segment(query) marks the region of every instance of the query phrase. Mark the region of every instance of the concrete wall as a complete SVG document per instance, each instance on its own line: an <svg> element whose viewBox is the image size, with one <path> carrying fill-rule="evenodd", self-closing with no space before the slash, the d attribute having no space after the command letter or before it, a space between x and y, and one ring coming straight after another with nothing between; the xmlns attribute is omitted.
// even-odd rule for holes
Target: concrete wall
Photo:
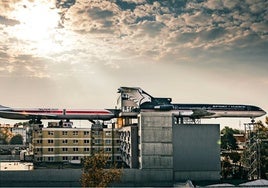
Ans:
<svg viewBox="0 0 268 188"><path fill-rule="evenodd" d="M166 113L160 112L141 112L139 116L139 134L140 140L139 144L140 154L140 169L145 169L152 170L156 169L169 170L173 170L173 159L172 136L172 114L165 112Z"/></svg>
<svg viewBox="0 0 268 188"><path fill-rule="evenodd" d="M80 180L82 172L81 169L36 169L31 171L0 171L0 187L81 187ZM121 182L114 183L111 185L116 187L151 186L169 186L169 187L173 185L172 180L169 178L172 177L172 171L164 170L152 170L154 171L149 170L129 169L124 169L122 173Z"/></svg>
<svg viewBox="0 0 268 188"><path fill-rule="evenodd" d="M194 124L190 125L188 124L186 125L179 125L173 126L173 137L174 169L174 176L175 180L185 180L189 179L194 180L220 180L220 145L218 144L220 139L220 128L218 124L202 124L198 125Z"/></svg>
<svg viewBox="0 0 268 188"><path fill-rule="evenodd" d="M123 186L132 187L136 186L141 187L147 186L145 187L151 186L155 187L164 186L172 187L173 185L173 171L168 169L149 169L151 170L145 169L124 169L122 178L120 183L116 183L113 185L118 186Z"/></svg>
<svg viewBox="0 0 268 188"><path fill-rule="evenodd" d="M82 173L81 169L35 169L37 170L27 171L0 171L0 187L79 187L81 186L79 181Z"/></svg>

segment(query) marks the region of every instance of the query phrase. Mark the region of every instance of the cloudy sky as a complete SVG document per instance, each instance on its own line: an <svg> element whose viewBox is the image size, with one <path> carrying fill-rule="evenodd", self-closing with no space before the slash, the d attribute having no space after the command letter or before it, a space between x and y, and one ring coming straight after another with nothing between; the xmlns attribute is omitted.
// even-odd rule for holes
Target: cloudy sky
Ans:
<svg viewBox="0 0 268 188"><path fill-rule="evenodd" d="M268 4L268 0L165 0L112 0L108 1L102 0L1 0L0 5L0 104L15 107L46 107L99 109L114 107L116 103L117 89L121 86L138 86L155 96L164 97L172 97L174 102L181 103L218 103L251 104L259 106L268 111Z"/></svg>

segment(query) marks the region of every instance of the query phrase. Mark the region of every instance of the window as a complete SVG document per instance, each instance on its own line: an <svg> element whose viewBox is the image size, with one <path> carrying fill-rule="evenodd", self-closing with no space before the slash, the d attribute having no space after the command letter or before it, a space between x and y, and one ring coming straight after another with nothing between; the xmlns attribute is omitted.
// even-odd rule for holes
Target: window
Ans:
<svg viewBox="0 0 268 188"><path fill-rule="evenodd" d="M78 148L73 148L74 153L75 152L78 152Z"/></svg>
<svg viewBox="0 0 268 188"><path fill-rule="evenodd" d="M42 140L37 140L37 142L36 140L37 144L42 144Z"/></svg>
<svg viewBox="0 0 268 188"><path fill-rule="evenodd" d="M54 157L48 157L48 161L51 162L55 161L54 160Z"/></svg>
<svg viewBox="0 0 268 188"><path fill-rule="evenodd" d="M48 142L50 144L54 143L54 140L49 139Z"/></svg>
<svg viewBox="0 0 268 188"><path fill-rule="evenodd" d="M107 152L111 152L113 150L110 148L105 148L106 153Z"/></svg>
<svg viewBox="0 0 268 188"><path fill-rule="evenodd" d="M85 153L86 152L90 151L90 148L84 148Z"/></svg>
<svg viewBox="0 0 268 188"><path fill-rule="evenodd" d="M107 136L111 136L112 135L111 131L108 131L104 134Z"/></svg>
<svg viewBox="0 0 268 188"><path fill-rule="evenodd" d="M89 143L89 140L84 140L85 145L86 144Z"/></svg>
<svg viewBox="0 0 268 188"><path fill-rule="evenodd" d="M105 140L105 144L110 145L111 144L111 140Z"/></svg>
<svg viewBox="0 0 268 188"><path fill-rule="evenodd" d="M42 152L42 148L36 148L36 152Z"/></svg>
<svg viewBox="0 0 268 188"><path fill-rule="evenodd" d="M62 142L63 144L67 144L68 142L67 138L66 140L62 140Z"/></svg>
<svg viewBox="0 0 268 188"><path fill-rule="evenodd" d="M52 131L48 131L48 135L54 135L54 132Z"/></svg>
<svg viewBox="0 0 268 188"><path fill-rule="evenodd" d="M62 159L63 161L67 161L68 159L68 157L67 156L63 156Z"/></svg>
<svg viewBox="0 0 268 188"><path fill-rule="evenodd" d="M53 152L54 150L54 148L48 148L48 152Z"/></svg>
<svg viewBox="0 0 268 188"><path fill-rule="evenodd" d="M101 141L103 140L99 139L95 139L94 142L96 144L101 144Z"/></svg>
<svg viewBox="0 0 268 188"><path fill-rule="evenodd" d="M68 135L68 132L66 131L62 131L62 135Z"/></svg>
<svg viewBox="0 0 268 188"><path fill-rule="evenodd" d="M68 150L68 148L62 148L62 149L63 152L67 152Z"/></svg>
<svg viewBox="0 0 268 188"><path fill-rule="evenodd" d="M89 135L89 131L84 131L84 135Z"/></svg>
<svg viewBox="0 0 268 188"><path fill-rule="evenodd" d="M77 140L73 140L73 144L78 144L79 141Z"/></svg>
<svg viewBox="0 0 268 188"><path fill-rule="evenodd" d="M78 135L78 131L73 131L73 135Z"/></svg>
<svg viewBox="0 0 268 188"><path fill-rule="evenodd" d="M74 156L73 155L72 160L79 160L79 157L78 156Z"/></svg>
<svg viewBox="0 0 268 188"><path fill-rule="evenodd" d="M94 131L93 134L96 135L100 135L100 131Z"/></svg>
<svg viewBox="0 0 268 188"><path fill-rule="evenodd" d="M99 148L92 148L93 151L98 152L102 149Z"/></svg>
<svg viewBox="0 0 268 188"><path fill-rule="evenodd" d="M36 160L37 161L39 162L43 160L42 159L41 157L37 157Z"/></svg>

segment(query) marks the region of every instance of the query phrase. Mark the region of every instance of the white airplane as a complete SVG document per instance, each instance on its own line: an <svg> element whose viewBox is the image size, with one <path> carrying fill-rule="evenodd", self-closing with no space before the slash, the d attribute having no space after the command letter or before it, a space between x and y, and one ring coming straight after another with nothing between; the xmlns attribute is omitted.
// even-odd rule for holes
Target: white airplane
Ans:
<svg viewBox="0 0 268 188"><path fill-rule="evenodd" d="M11 119L24 120L31 120L34 122L40 122L41 119L70 120L87 120L91 121L98 120L109 120L115 117L116 117L117 111L117 110L110 109L112 110L105 109L101 110L88 110L82 109L84 110L74 109L68 109L46 108L27 108L29 109L23 108L13 108L2 106L0 104L0 117L3 118Z"/></svg>
<svg viewBox="0 0 268 188"><path fill-rule="evenodd" d="M138 87L120 87L117 92L121 94L123 102L125 100L132 101L135 105L127 109L132 109L132 111L172 111L175 116L188 117L193 118L191 119L210 118L233 117L238 117L249 118L254 119L254 118L262 116L266 114L264 110L259 107L250 105L225 104L175 104L171 103L172 99L170 98L157 98L150 95Z"/></svg>

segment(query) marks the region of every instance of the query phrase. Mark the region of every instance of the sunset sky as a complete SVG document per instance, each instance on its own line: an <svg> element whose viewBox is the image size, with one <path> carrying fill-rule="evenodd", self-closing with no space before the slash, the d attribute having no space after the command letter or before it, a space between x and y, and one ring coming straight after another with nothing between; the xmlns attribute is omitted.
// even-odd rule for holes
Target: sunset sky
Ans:
<svg viewBox="0 0 268 188"><path fill-rule="evenodd" d="M175 103L214 103L249 104L259 106L268 112L268 0L262 0L165 0L159 1L147 0L1 0L0 8L0 104L5 106L18 107L46 107L95 109L112 108L116 105L117 89L121 86L131 86L140 87L154 96L163 97L171 97ZM237 126L239 120L235 120L232 125L226 120L219 120L222 125ZM9 121L0 119L0 123Z"/></svg>

